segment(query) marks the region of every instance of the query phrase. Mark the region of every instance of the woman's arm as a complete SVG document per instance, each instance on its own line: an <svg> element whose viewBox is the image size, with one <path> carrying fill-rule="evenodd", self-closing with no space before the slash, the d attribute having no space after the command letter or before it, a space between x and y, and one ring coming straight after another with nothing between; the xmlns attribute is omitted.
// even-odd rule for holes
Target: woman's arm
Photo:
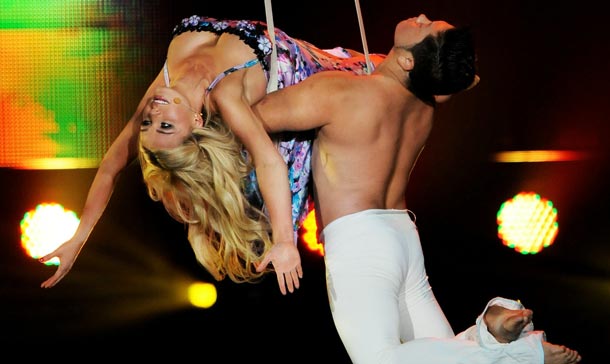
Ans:
<svg viewBox="0 0 610 364"><path fill-rule="evenodd" d="M302 276L300 257L294 238L291 207L291 195L286 164L270 137L252 111L249 101L244 92L246 83L243 82L248 71L231 75L223 80L223 85L214 90L214 104L224 121L228 124L247 150L252 158L256 171L257 179L261 193L268 211L272 229L273 247L256 269L263 271L268 264L272 263L276 272L279 286L282 293L286 295L286 286L290 292L299 287L299 280Z"/></svg>
<svg viewBox="0 0 610 364"><path fill-rule="evenodd" d="M109 201L120 174L137 155L137 143L140 127L140 114L152 91L162 80L162 74L160 73L150 87L131 118L105 154L100 164L88 193L77 230L73 236L52 252L40 258L40 262L44 263L55 257L59 258L60 264L55 273L48 279L41 284L41 288L49 288L54 286L69 272L82 248L87 240L94 227L102 215Z"/></svg>
<svg viewBox="0 0 610 364"><path fill-rule="evenodd" d="M41 288L49 288L54 286L69 272L79 253L97 222L103 213L106 207L120 173L136 155L136 143L139 127L132 119L125 127L106 153L100 165L89 190L78 227L73 237L52 252L40 258L39 261L43 263L55 257L59 258L60 264L54 275L41 284Z"/></svg>

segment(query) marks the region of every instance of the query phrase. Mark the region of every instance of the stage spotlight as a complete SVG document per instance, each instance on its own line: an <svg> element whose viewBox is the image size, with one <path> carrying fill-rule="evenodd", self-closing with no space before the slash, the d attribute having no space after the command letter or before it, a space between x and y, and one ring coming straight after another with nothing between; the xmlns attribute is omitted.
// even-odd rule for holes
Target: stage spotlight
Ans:
<svg viewBox="0 0 610 364"><path fill-rule="evenodd" d="M557 210L551 201L540 197L540 195L532 192L521 192L502 204L497 214L498 234L504 245L514 249L523 254L536 254L553 243L558 233Z"/></svg>
<svg viewBox="0 0 610 364"><path fill-rule="evenodd" d="M25 213L23 218L20 223L22 247L29 256L36 259L51 252L64 242L73 236L79 223L79 219L75 212L65 209L61 204L55 203L41 203L36 208ZM44 264L48 265L59 265L59 258L54 258Z"/></svg>
<svg viewBox="0 0 610 364"><path fill-rule="evenodd" d="M188 289L188 297L191 304L197 307L204 308L208 308L215 304L217 297L217 293L216 288L212 283L197 282L190 285Z"/></svg>

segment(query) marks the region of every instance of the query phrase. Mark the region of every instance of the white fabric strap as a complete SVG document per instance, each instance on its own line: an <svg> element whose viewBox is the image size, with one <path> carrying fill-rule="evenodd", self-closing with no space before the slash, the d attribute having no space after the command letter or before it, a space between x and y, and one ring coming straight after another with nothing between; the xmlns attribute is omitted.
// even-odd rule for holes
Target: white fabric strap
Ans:
<svg viewBox="0 0 610 364"><path fill-rule="evenodd" d="M278 70L277 55L275 33L274 29L272 9L271 0L265 0L265 4L266 20L267 23L269 36L271 40L272 51L271 56L269 67L269 79L267 87L267 93L277 90L278 86Z"/></svg>
<svg viewBox="0 0 610 364"><path fill-rule="evenodd" d="M359 0L355 0L355 2L360 32L363 45L363 49L367 66L366 69L366 73L369 74L372 72L373 66L370 59L369 54L367 43L361 11L360 7Z"/></svg>

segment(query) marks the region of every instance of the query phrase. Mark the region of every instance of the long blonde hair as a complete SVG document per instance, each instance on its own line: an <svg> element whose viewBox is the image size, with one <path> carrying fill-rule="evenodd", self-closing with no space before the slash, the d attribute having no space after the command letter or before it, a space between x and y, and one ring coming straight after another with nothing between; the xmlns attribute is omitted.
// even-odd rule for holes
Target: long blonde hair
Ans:
<svg viewBox="0 0 610 364"><path fill-rule="evenodd" d="M234 282L253 282L258 280L265 272L257 272L254 266L271 247L270 226L268 219L261 210L251 205L243 193L244 178L252 171L252 164L243 157L241 144L223 121L217 118L212 118L201 128L195 128L190 136L178 148L151 151L140 144L139 156L144 180L147 186L149 196L156 201L161 201L170 215L178 221L188 225L188 238L197 259L216 280L222 280L227 276Z"/></svg>

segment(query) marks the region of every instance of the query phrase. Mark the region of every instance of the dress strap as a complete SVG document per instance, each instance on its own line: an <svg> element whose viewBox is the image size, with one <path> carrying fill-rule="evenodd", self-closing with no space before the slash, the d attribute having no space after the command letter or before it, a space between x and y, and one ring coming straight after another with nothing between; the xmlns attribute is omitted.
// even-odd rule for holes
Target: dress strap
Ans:
<svg viewBox="0 0 610 364"><path fill-rule="evenodd" d="M170 87L170 81L168 69L167 63L167 59L164 64L163 69L165 84L166 87Z"/></svg>
<svg viewBox="0 0 610 364"><path fill-rule="evenodd" d="M226 70L217 76L210 84L206 89L206 96L218 83L218 82L228 75L238 70L251 67L260 62L257 58L253 59L248 61L240 65L232 67Z"/></svg>

